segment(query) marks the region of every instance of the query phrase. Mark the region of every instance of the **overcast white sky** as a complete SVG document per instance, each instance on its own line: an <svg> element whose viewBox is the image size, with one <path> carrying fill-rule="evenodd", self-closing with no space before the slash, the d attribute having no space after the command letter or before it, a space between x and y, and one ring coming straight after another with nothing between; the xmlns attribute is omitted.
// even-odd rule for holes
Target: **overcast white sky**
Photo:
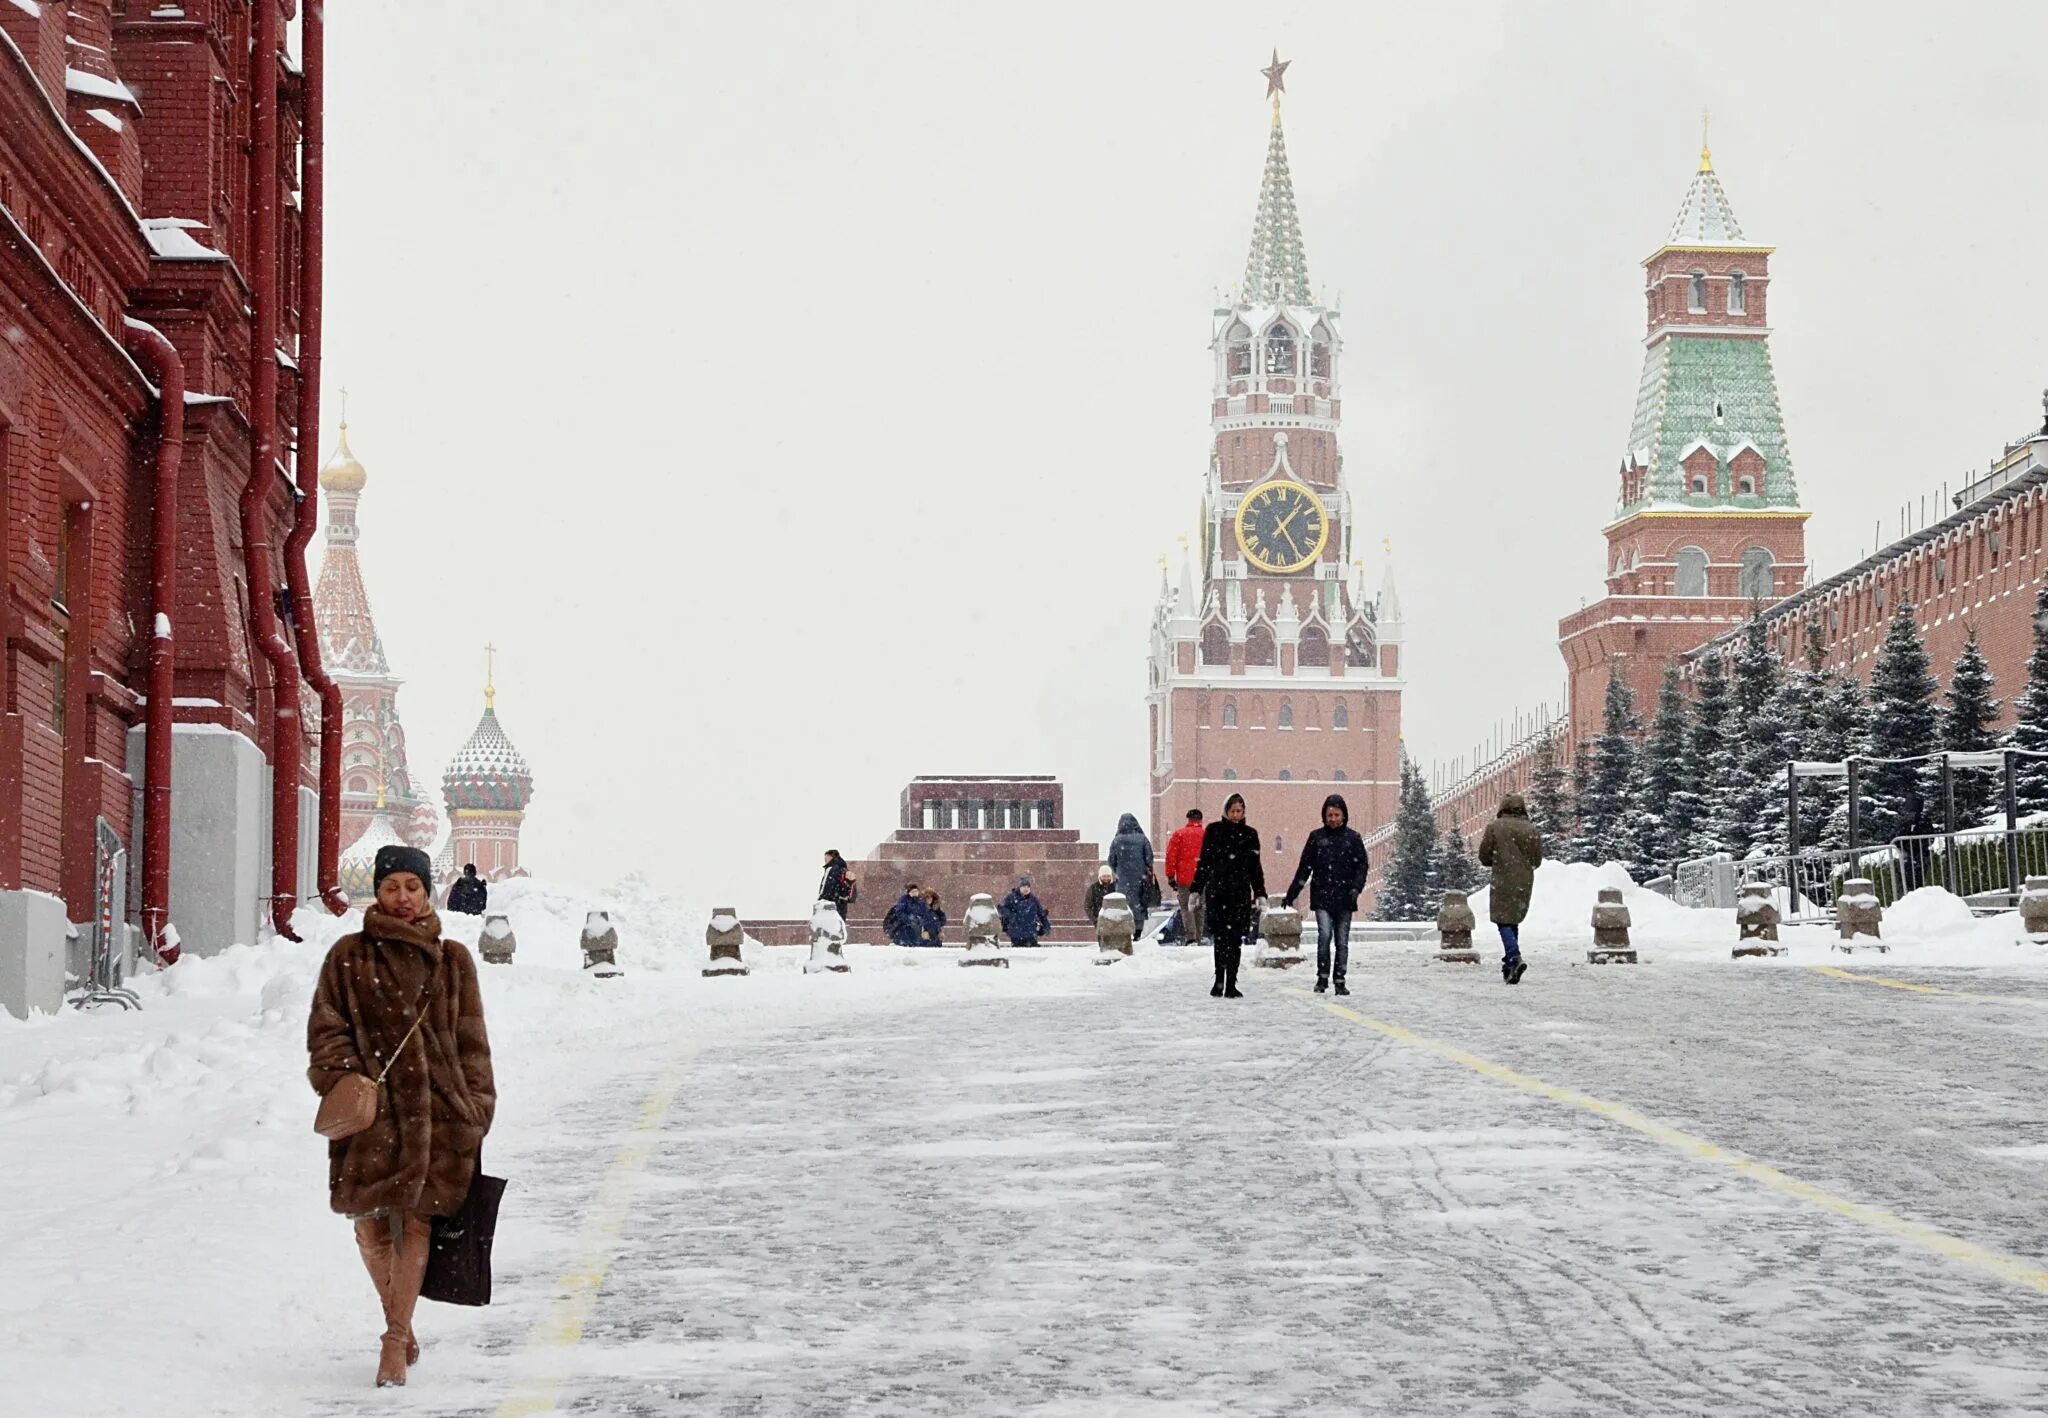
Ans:
<svg viewBox="0 0 2048 1418"><path fill-rule="evenodd" d="M960 5L358 0L329 6L328 394L350 387L352 445L369 470L362 557L419 775L432 783L481 711L482 644L497 643L500 717L536 770L522 857L540 875L603 886L628 871L761 918L802 913L827 845L857 857L894 829L900 788L916 773L1057 773L1075 826L1105 843L1120 811L1145 812L1144 658L1159 557L1194 526L1208 447L1206 337L1215 288L1241 276L1268 129L1259 71L1273 46L1292 61L1285 118L1312 279L1344 299L1347 464L1364 548L1392 538L1408 626L1407 747L1422 762L1467 752L1498 718L1560 694L1555 622L1600 588L1601 544L1641 363L1640 262L1662 239L1696 163L1701 107L1712 108L1715 164L1748 235L1773 244L1773 348L1814 561L1824 575L1869 548L1873 526L2037 424L2048 367L2040 270L2047 205L2039 76L2048 5L1807 3Z"/></svg>

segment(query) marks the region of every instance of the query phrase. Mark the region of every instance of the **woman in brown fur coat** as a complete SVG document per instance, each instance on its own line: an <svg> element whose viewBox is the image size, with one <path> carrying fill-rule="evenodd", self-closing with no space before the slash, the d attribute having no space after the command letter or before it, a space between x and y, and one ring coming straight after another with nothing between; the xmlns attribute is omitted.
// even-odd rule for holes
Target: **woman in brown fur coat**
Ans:
<svg viewBox="0 0 2048 1418"><path fill-rule="evenodd" d="M366 1131L329 1143L331 1209L354 1220L357 1244L383 1305L385 1320L377 1385L400 1386L420 1350L410 1327L427 1261L431 1217L455 1214L465 1200L495 1108L495 1086L475 967L463 944L443 938L431 905L431 863L420 849L396 845L380 848L375 859L376 904L366 910L362 931L336 941L322 968L308 1025L309 1080L322 1097L348 1072L374 1079L387 1068L374 1122Z"/></svg>

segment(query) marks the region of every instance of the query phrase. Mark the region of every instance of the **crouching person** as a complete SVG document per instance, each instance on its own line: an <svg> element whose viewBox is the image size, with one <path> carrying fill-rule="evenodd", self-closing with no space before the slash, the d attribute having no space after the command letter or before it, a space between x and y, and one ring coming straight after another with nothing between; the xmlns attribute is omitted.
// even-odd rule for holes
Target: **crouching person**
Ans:
<svg viewBox="0 0 2048 1418"><path fill-rule="evenodd" d="M1036 896L1029 876L1022 876L997 908L1005 931L1014 947L1035 947L1050 928L1050 920L1041 900Z"/></svg>
<svg viewBox="0 0 2048 1418"><path fill-rule="evenodd" d="M373 866L377 901L366 910L362 929L335 942L321 970L308 1024L309 1081L323 1100L323 1126L331 1103L373 1089L376 1101L360 1110L368 1125L344 1135L329 1132L330 1206L355 1222L355 1239L383 1307L384 1323L376 1382L380 1387L401 1385L420 1352L411 1323L426 1267L432 1217L456 1214L466 1198L495 1109L494 1075L474 963L463 944L441 938L440 923L430 904L431 863L420 849L393 844L379 849ZM344 1094L330 1101L329 1094L346 1083Z"/></svg>

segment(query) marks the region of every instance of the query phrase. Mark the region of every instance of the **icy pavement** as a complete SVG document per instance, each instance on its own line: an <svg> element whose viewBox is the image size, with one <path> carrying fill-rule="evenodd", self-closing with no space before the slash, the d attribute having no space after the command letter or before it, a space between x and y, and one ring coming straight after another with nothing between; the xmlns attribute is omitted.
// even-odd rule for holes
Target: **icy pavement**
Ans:
<svg viewBox="0 0 2048 1418"><path fill-rule="evenodd" d="M1350 1003L1361 1016L1516 1070L1505 1080L1321 1007L1294 976L1257 975L1243 1003L1210 1000L1199 976L1079 983L1073 996L943 1004L870 1028L852 1020L700 1055L648 1148L617 1251L572 1348L544 1317L513 1404L463 1410L616 1414L1297 1414L1983 1414L2038 1411L2048 1394L2048 1276L2038 1224L2048 1142L2036 1099L2048 1000L2039 977L1969 978L1970 997L1903 992L1802 970L1546 968L1512 991L1488 971L1451 972L1400 957L1358 970ZM1534 1080L1639 1111L1703 1146L1675 1145L1528 1089ZM1773 1168L1791 1190L1756 1179L1751 1163Z"/></svg>
<svg viewBox="0 0 2048 1418"><path fill-rule="evenodd" d="M491 1309L421 1308L426 1356L404 1392L373 1393L375 1307L342 1223L325 1213L300 1041L316 946L205 963L136 1014L0 1028L0 1154L17 1189L0 1211L0 1413L71 1414L1044 1414L1999 1414L2048 1411L2048 1250L2040 1226L2048 1153L2038 1069L2048 1038L2048 961L2004 945L1999 967L1933 970L1900 953L1733 963L1721 958L1595 969L1544 943L1523 986L1393 946L1356 951L1350 1000L1317 999L1304 973L1247 972L1245 1001L1210 1000L1202 955L1164 950L1100 970L1080 951L1037 951L1008 971L960 970L955 952L858 951L852 976L804 979L796 952L772 952L744 982L645 968L609 985L530 964L485 976L505 1103L486 1158L510 1179Z"/></svg>

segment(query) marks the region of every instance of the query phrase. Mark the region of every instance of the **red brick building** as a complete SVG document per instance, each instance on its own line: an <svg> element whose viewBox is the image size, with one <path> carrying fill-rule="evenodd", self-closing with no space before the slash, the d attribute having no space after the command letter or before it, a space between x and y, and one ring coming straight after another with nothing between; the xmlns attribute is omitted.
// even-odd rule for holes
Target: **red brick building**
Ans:
<svg viewBox="0 0 2048 1418"><path fill-rule="evenodd" d="M0 957L22 957L40 1000L49 920L91 922L112 888L153 939L172 915L187 942L206 951L255 936L259 918L284 919L334 859L339 822L316 811L324 745L311 741L326 684L307 614L303 545L312 532L313 454L293 445L299 426L317 427L321 40L317 13L299 26L303 68L284 49L295 0L252 8L245 0L6 0L0 8L0 470ZM109 858L142 857L132 895Z"/></svg>
<svg viewBox="0 0 2048 1418"><path fill-rule="evenodd" d="M1364 831L1391 819L1399 790L1402 617L1389 570L1376 600L1353 575L1357 506L1346 480L1341 444L1341 312L1318 301L1309 285L1276 93L1267 156L1243 288L1234 302L1213 312L1212 455L1204 483L1199 582L1185 550L1177 589L1163 581L1152 627L1148 695L1152 839L1157 851L1193 807L1215 820L1229 792L1241 791L1265 839L1267 880L1284 882L1330 791L1346 793L1354 824Z"/></svg>

